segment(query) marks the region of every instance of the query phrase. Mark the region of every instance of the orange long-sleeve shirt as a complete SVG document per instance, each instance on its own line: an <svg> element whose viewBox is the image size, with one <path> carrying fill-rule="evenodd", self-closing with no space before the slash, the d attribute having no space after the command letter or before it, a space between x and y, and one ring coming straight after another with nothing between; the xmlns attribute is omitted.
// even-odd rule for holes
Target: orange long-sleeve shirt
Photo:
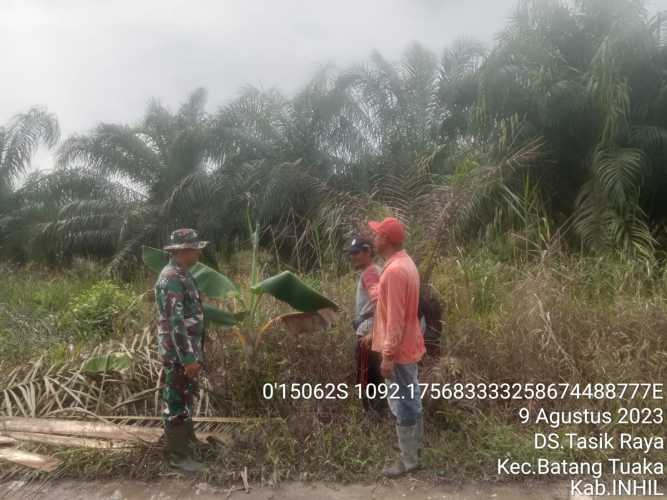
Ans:
<svg viewBox="0 0 667 500"><path fill-rule="evenodd" d="M419 362L425 352L424 341L418 317L418 308L420 283L418 271L413 261L403 249L396 253L388 259L381 275L377 291L377 306L373 333L372 350L380 353L386 358L402 364Z"/></svg>

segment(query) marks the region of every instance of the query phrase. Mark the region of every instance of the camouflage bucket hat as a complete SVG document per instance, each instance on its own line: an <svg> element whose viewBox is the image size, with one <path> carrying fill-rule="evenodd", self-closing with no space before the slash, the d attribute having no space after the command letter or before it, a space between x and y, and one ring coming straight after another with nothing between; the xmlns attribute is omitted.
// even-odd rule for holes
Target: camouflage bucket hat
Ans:
<svg viewBox="0 0 667 500"><path fill-rule="evenodd" d="M163 248L166 250L172 250L195 249L202 249L208 245L208 241L199 240L197 232L193 229L184 228L182 229L177 229L171 233L169 244Z"/></svg>

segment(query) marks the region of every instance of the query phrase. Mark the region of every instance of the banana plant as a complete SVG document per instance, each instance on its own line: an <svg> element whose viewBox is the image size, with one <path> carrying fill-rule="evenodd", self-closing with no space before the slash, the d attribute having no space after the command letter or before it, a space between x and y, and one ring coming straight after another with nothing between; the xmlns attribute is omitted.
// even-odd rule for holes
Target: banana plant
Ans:
<svg viewBox="0 0 667 500"><path fill-rule="evenodd" d="M237 285L224 275L203 263L199 263L192 267L190 271L200 292L208 300L235 299L240 305L240 311L234 312L225 311L210 303L204 303L204 317L206 322L231 327L241 342L247 364L253 365L263 334L273 328L282 328L292 333L302 333L329 328L333 325L338 308L337 304L309 286L290 271L285 271L262 281L258 281L257 257L258 237L258 228L252 230L253 250L249 293L243 294ZM265 295L270 295L287 304L297 311L273 318L263 325L257 324L258 309ZM142 256L144 264L155 273L159 273L168 262L169 256L166 251L144 246Z"/></svg>

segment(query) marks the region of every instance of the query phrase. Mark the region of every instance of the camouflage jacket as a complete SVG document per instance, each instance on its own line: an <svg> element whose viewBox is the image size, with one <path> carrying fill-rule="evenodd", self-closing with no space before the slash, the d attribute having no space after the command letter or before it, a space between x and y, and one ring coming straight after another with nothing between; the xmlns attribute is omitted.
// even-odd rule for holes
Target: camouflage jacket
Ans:
<svg viewBox="0 0 667 500"><path fill-rule="evenodd" d="M196 362L203 362L202 354L204 331L204 319L203 308L199 293L191 273L179 267L171 260L162 270L155 285L155 294L158 312L158 351L163 363L178 363L184 365Z"/></svg>

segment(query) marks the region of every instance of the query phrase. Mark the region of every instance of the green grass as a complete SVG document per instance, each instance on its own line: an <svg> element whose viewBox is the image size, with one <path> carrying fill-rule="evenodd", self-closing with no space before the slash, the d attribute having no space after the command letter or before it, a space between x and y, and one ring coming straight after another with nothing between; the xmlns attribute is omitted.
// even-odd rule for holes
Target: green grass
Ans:
<svg viewBox="0 0 667 500"><path fill-rule="evenodd" d="M117 337L126 331L126 324L111 325L113 321L129 319L133 316L145 321L143 308L136 308L134 301L140 301L141 285L136 282L130 285L111 282L105 278L101 269L93 265L83 264L77 267L59 272L40 268L3 269L4 282L0 292L0 342L3 346L0 356L0 363L4 362L10 366L24 363L43 355L49 362L61 362L75 358L97 344L106 337Z"/></svg>

